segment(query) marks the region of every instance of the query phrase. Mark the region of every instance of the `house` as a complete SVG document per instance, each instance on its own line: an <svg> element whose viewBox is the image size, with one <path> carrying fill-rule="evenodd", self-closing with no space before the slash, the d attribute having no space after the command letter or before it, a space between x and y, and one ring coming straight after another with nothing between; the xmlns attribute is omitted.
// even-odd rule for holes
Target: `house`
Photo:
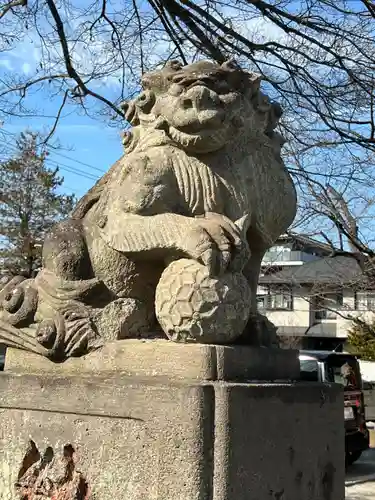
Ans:
<svg viewBox="0 0 375 500"><path fill-rule="evenodd" d="M311 238L307 236L291 232L280 236L275 245L268 250L265 255L262 264L264 272L269 268L285 268L285 267L301 265L305 263L313 261L332 254L332 248L328 245Z"/></svg>
<svg viewBox="0 0 375 500"><path fill-rule="evenodd" d="M259 310L278 327L278 334L288 345L306 349L341 349L346 340L351 323L350 317L359 316L365 319L375 318L375 288L368 268L357 257L339 252L335 254L330 246L302 235L290 233L281 237L264 257L257 296Z"/></svg>

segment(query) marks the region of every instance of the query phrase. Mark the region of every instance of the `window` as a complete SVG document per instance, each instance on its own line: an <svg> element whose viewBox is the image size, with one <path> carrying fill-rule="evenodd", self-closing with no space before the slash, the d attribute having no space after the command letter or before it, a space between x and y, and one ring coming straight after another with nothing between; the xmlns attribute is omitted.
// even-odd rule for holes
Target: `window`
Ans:
<svg viewBox="0 0 375 500"><path fill-rule="evenodd" d="M293 293L289 290L272 289L268 286L262 293L257 294L257 302L259 310L293 310Z"/></svg>
<svg viewBox="0 0 375 500"><path fill-rule="evenodd" d="M337 317L336 310L342 309L343 305L343 293L337 293L335 294L327 294L323 296L316 299L316 303L315 318L318 320L323 320L336 319Z"/></svg>
<svg viewBox="0 0 375 500"><path fill-rule="evenodd" d="M291 252L291 248L290 248L286 246L275 246L271 248L271 252L272 251L279 253L286 253Z"/></svg>
<svg viewBox="0 0 375 500"><path fill-rule="evenodd" d="M258 295L257 297L257 301L258 309L261 310L265 310L267 307L267 303L268 295Z"/></svg>
<svg viewBox="0 0 375 500"><path fill-rule="evenodd" d="M358 292L356 293L355 294L355 309L358 310L371 310L375 311L375 292Z"/></svg>
<svg viewBox="0 0 375 500"><path fill-rule="evenodd" d="M268 300L268 309L275 310L293 310L293 298L291 293L287 291L286 292L282 291L278 291L276 292L270 292Z"/></svg>
<svg viewBox="0 0 375 500"><path fill-rule="evenodd" d="M318 365L317 361L313 360L306 360L300 359L300 377L302 381L317 382L318 382L319 378Z"/></svg>
<svg viewBox="0 0 375 500"><path fill-rule="evenodd" d="M291 257L293 253L290 247L284 246L272 246L266 253L263 260L265 262L270 262L289 261L293 259Z"/></svg>
<svg viewBox="0 0 375 500"><path fill-rule="evenodd" d="M347 390L350 389L354 390L360 388L360 374L359 367L358 363L355 358L346 356L330 356L325 363L326 367L327 374L327 378L329 382L334 382L343 385Z"/></svg>
<svg viewBox="0 0 375 500"><path fill-rule="evenodd" d="M319 309L321 310L317 310L315 314L315 319L318 320L332 320L337 319L337 315L335 311L330 310L326 309Z"/></svg>

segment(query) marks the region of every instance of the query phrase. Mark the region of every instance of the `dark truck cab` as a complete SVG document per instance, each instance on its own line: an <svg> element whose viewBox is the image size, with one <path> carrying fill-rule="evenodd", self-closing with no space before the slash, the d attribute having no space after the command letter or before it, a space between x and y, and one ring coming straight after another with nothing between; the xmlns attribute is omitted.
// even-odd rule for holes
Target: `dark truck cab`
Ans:
<svg viewBox="0 0 375 500"><path fill-rule="evenodd" d="M366 424L364 400L362 381L359 364L356 356L350 354L327 351L300 351L299 360L300 358L301 379L305 381L316 381L342 384L344 388L344 410L345 440L346 464L350 465L359 459L363 451L369 448L369 434Z"/></svg>

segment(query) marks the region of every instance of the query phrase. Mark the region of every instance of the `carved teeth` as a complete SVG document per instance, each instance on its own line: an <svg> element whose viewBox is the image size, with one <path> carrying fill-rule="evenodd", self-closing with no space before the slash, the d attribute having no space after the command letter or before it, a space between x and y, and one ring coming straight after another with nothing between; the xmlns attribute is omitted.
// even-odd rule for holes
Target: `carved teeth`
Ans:
<svg viewBox="0 0 375 500"><path fill-rule="evenodd" d="M200 145L204 146L205 142L212 146L208 149L216 149L217 146L222 146L225 142L225 134L223 130L218 130L214 131L210 134L206 134L202 135L198 134L188 134L179 130L172 126L170 126L169 131L170 136L176 143L180 144L185 148L190 148L206 150L208 148L200 148Z"/></svg>

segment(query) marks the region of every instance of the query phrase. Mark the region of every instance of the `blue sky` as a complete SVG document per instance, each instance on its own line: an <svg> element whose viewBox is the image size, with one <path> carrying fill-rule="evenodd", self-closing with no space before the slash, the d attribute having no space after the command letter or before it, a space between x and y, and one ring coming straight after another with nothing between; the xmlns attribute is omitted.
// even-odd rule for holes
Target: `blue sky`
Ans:
<svg viewBox="0 0 375 500"><path fill-rule="evenodd" d="M121 124L116 127L106 115L95 119L85 116L79 106L68 103L65 107L53 138L58 140L63 149L55 151L50 148L49 164L54 168L59 164L64 180L64 189L69 193L74 192L78 197L85 193L93 184L121 155L123 151L121 140ZM1 45L0 60L0 84L10 78L16 78L24 82L45 74L40 69L43 54L48 50L51 55L52 74L64 71L62 66L53 66L54 57L60 57L51 45L46 49L41 43L36 31L22 23L13 25L18 22L15 16L9 14L5 21L5 31L12 33L16 26L23 31L18 41L12 46ZM0 129L0 140L8 156L14 151L15 136L25 129L37 130L49 133L62 100L62 92L58 93L57 84L52 86L45 82L44 87L30 87L23 104L29 109L35 110L39 116L25 117L10 116L3 113L0 117L3 121L3 125ZM121 96L121 84L116 74L89 83L91 88L114 101ZM74 51L75 62L79 68L84 66L91 67L94 63L100 66L101 62L94 50L90 57L80 45ZM49 41L48 35L53 37L54 27L43 16L41 11L40 17L36 22ZM67 32L74 30L74 17L61 10L62 17L69 15L65 27ZM90 106L90 111L101 112L100 108L93 98L84 102ZM89 0L78 0L74 4L74 8L84 8ZM16 93L5 97L12 103L19 97ZM29 9L34 4L34 0L30 0ZM98 51L103 50L98 40ZM1 135L1 129L6 133ZM1 85L2 90L7 86Z"/></svg>
<svg viewBox="0 0 375 500"><path fill-rule="evenodd" d="M49 159L52 168L58 164L65 179L64 187L68 193L73 192L80 197L122 154L120 128L111 125L109 118L104 116L95 120L83 115L78 106L70 104L65 107L56 132L55 136L66 150L51 152ZM40 39L35 30L20 23L19 27L23 34L13 47L6 47L5 52L0 52L0 81L8 75L14 75L24 81L42 76L46 68L40 68L43 55L50 59L51 73L65 72L65 68L61 66L61 53L59 56L59 44L46 47L40 43ZM45 89L31 87L26 94L25 105L37 110L44 118L36 117L28 118L6 117L3 129L7 134L16 134L26 129L48 131L51 127L62 100L62 94L57 91L57 84L51 88L45 81ZM83 43L74 44L73 56L77 69L97 67L105 72L106 65L111 68L111 56L106 60L106 35L101 31L92 44L90 39L87 46ZM119 100L121 93L121 83L125 81L125 87L134 88L134 80L126 67L123 75L120 68L108 75L90 82L89 87L113 101ZM71 10L60 9L66 32L74 40L77 27L77 9L87 8L92 3L87 0L77 0L69 5ZM147 64L152 66L166 47L165 41L161 38L144 41ZM45 41L56 39L53 25L43 16L42 11L36 21ZM136 74L140 73L137 67L137 49L130 45L127 56ZM139 5L145 15L150 11L149 3L140 1ZM262 28L262 21L258 20L243 27L248 30L256 24L258 28ZM273 33L271 25L261 31L267 31L267 36L280 36L279 32ZM92 110L98 111L99 107L92 98L88 103ZM12 151L12 135L7 135L7 146ZM112 11L119 4L118 0L109 0ZM97 15L97 11L93 6L93 13L86 16ZM34 4L34 0L30 0L29 9ZM8 21L14 21L15 17L7 17ZM123 0L122 6L129 0Z"/></svg>
<svg viewBox="0 0 375 500"><path fill-rule="evenodd" d="M117 123L117 129L108 116L103 115L95 120L84 115L78 106L68 104L64 109L55 136L65 149L56 151L52 150L48 160L52 168L59 167L65 179L63 189L69 194L73 192L80 198L94 183L123 154L120 134L122 125ZM58 43L55 47L41 45L40 39L34 30L24 26L22 34L14 46L0 53L0 82L8 74L15 75L24 81L43 75L65 72L65 68L61 64L61 48ZM114 102L120 98L122 83L125 82L125 95L128 89L134 89L134 79L132 73L126 65L112 66L112 56L106 49L106 36L98 25L99 31L94 41L86 40L74 44L73 55L75 66L79 71L92 68L99 70L99 76L90 81L89 87ZM49 85L46 81L44 89L31 87L27 94L26 105L35 109L44 117L21 118L17 117L6 118L3 128L7 134L5 143L10 153L14 147L15 135L25 129L49 131L61 103L62 94L57 91L58 83ZM257 42L269 40L283 40L286 36L280 28L259 17L235 26L245 35ZM160 60L165 48L165 40L154 38L145 42L146 66L151 66ZM127 61L136 75L140 73L136 44L130 41L126 48ZM71 39L75 41L75 30L80 30L77 26L77 18L68 11L61 10L67 32L71 32ZM38 29L42 30L46 39L54 41L56 37L53 25L40 15L37 21ZM86 0L76 0L68 5L76 9L93 5L93 15L97 16L96 5ZM321 164L321 157L316 157L315 150L309 166L315 171ZM99 112L100 106L91 99L84 103L89 105L91 111ZM49 66L41 68L41 62L48 53ZM149 7L146 1L139 0L147 14ZM120 0L108 0L113 9ZM230 8L226 8L227 16L234 15ZM265 91L270 90L265 81L262 86ZM131 0L122 0L123 3L131 4ZM30 9L35 0L30 0L29 5ZM8 29L7 25L3 24L4 29Z"/></svg>
<svg viewBox="0 0 375 500"><path fill-rule="evenodd" d="M78 113L78 109L73 106L67 106L65 114L59 124L55 136L63 148L55 150L51 147L48 159L49 164L52 168L59 166L61 174L64 178L63 190L70 194L75 193L77 197L82 196L94 183L121 155L123 150L121 140L120 130L109 126L103 121L91 119ZM11 154L14 149L14 141L17 134L26 129L45 131L51 126L52 121L47 118L13 118L12 120L5 122L3 126L6 142L6 150ZM55 108L54 103L46 101L48 96L42 93L34 97L35 104L41 106L47 114Z"/></svg>

